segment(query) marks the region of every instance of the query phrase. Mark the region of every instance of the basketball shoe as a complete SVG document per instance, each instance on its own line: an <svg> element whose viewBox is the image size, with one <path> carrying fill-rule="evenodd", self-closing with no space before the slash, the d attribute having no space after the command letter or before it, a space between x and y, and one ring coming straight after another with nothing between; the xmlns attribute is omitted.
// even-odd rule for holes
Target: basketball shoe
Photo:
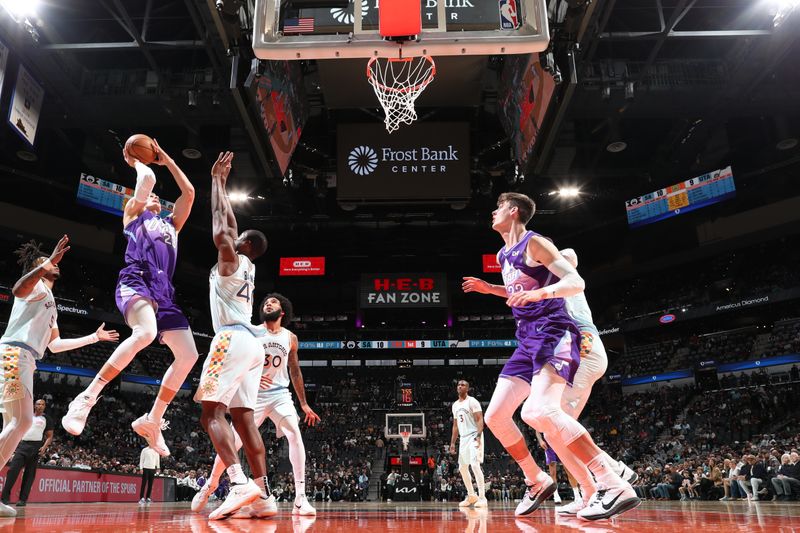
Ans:
<svg viewBox="0 0 800 533"><path fill-rule="evenodd" d="M530 514L540 507L542 503L548 499L557 490L557 486L550 476L542 473L540 476L544 476L541 482L533 483L526 479L527 490L522 500L515 509L515 516L524 516Z"/></svg>
<svg viewBox="0 0 800 533"><path fill-rule="evenodd" d="M99 398L93 398L90 396L82 393L73 400L69 405L68 412L62 419L62 425L65 430L72 435L79 436L85 427L87 419L92 407L96 404Z"/></svg>
<svg viewBox="0 0 800 533"><path fill-rule="evenodd" d="M612 487L608 487L602 484L598 484L597 491L590 500L587 506L577 513L577 517L586 520L597 520L606 519L625 512L638 506L641 502L636 493L630 485L626 483L623 485Z"/></svg>
<svg viewBox="0 0 800 533"><path fill-rule="evenodd" d="M165 457L170 456L170 451L165 442L162 434L162 430L168 429L170 423L162 419L158 422L149 418L149 414L145 414L130 424L135 432L146 440L149 446L155 450L160 456Z"/></svg>
<svg viewBox="0 0 800 533"><path fill-rule="evenodd" d="M236 519L267 518L278 514L278 509L274 495L270 495L267 499L261 496L254 501L254 502L239 509L231 518Z"/></svg>
<svg viewBox="0 0 800 533"><path fill-rule="evenodd" d="M242 508L252 503L261 497L261 490L251 478L246 483L232 484L228 495L222 504L209 514L209 520L218 520L227 518L235 513Z"/></svg>
<svg viewBox="0 0 800 533"><path fill-rule="evenodd" d="M295 499L292 511L292 515L308 516L312 516L316 515L316 510L309 502L306 495L302 493L302 495Z"/></svg>
<svg viewBox="0 0 800 533"><path fill-rule="evenodd" d="M212 486L208 481L194 496L191 503L191 509L193 512L197 512L203 509L207 505L210 495L215 491L217 487L216 485Z"/></svg>

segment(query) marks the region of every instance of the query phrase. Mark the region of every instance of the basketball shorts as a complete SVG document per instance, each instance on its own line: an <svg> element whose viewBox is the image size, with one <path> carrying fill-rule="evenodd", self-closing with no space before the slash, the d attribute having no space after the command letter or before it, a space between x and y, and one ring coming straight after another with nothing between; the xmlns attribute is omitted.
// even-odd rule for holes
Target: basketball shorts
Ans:
<svg viewBox="0 0 800 533"><path fill-rule="evenodd" d="M139 299L145 299L151 302L156 313L157 330L161 341L161 335L164 331L189 329L189 323L181 309L175 302L174 288L166 273L162 272L149 272L131 267L127 267L120 272L115 293L115 299L117 306L127 323L127 311L131 304Z"/></svg>
<svg viewBox="0 0 800 533"><path fill-rule="evenodd" d="M33 398L33 377L36 367L35 358L31 350L21 346L2 343L0 347L0 356L2 360L2 366L0 370L0 390L2 394L0 398L2 402L8 402L25 398L26 392Z"/></svg>
<svg viewBox="0 0 800 533"><path fill-rule="evenodd" d="M249 330L242 326L228 326L220 329L212 340L209 353L204 363L197 392L194 397L196 402L218 402L230 408L242 408L255 409L264 359L263 346Z"/></svg>
<svg viewBox="0 0 800 533"><path fill-rule="evenodd" d="M579 338L577 326L569 319L560 320L556 317L547 317L534 320L517 320L517 336L518 346L501 371L500 375L506 377L518 377L530 382L533 376L539 374L545 365L550 364L560 376L564 378L567 383L571 384L580 361L578 344Z"/></svg>
<svg viewBox="0 0 800 533"><path fill-rule="evenodd" d="M548 447L545 451L545 461L546 465L550 465L552 463L559 463L560 461L556 453L553 449Z"/></svg>
<svg viewBox="0 0 800 533"><path fill-rule="evenodd" d="M475 435L474 434L467 436L461 436L459 443L459 466L475 464L482 464L484 460L484 437L482 434L478 442L475 439Z"/></svg>
<svg viewBox="0 0 800 533"><path fill-rule="evenodd" d="M256 405L254 415L256 425L259 426L268 418L272 421L276 429L276 434L278 438L282 437L283 433L280 427L281 419L293 417L299 421L299 417L292 398L291 394L287 388L281 387L280 389L269 391L259 391L257 397Z"/></svg>
<svg viewBox="0 0 800 533"><path fill-rule="evenodd" d="M608 366L607 355L603 343L596 332L582 330L580 341L580 363L573 379L573 386L565 388L562 400L562 405L567 413L576 418L586 405L592 390L593 384L603 376Z"/></svg>

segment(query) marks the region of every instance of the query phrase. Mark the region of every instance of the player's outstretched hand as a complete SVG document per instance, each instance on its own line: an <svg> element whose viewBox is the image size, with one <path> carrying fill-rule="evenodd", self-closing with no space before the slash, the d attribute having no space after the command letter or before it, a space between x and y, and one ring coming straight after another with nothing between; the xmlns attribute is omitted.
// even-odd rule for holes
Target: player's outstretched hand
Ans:
<svg viewBox="0 0 800 533"><path fill-rule="evenodd" d="M115 330L106 330L104 321L96 331L99 341L112 342L117 342L119 338L119 333Z"/></svg>
<svg viewBox="0 0 800 533"><path fill-rule="evenodd" d="M165 166L174 160L162 149L158 143L158 142L154 137L153 142L155 149L156 154L153 163L161 166Z"/></svg>
<svg viewBox="0 0 800 533"><path fill-rule="evenodd" d="M310 406L306 404L301 406L301 408L305 414L304 422L309 426L313 427L317 423L321 421L321 418L313 410Z"/></svg>
<svg viewBox="0 0 800 533"><path fill-rule="evenodd" d="M54 265L58 264L63 257L66 252L71 248L68 246L69 240L68 236L65 234L58 242L49 259L50 263Z"/></svg>
<svg viewBox="0 0 800 533"><path fill-rule="evenodd" d="M509 297L506 302L509 307L521 307L531 303L535 303L544 300L545 292L539 289L536 290L516 292Z"/></svg>
<svg viewBox="0 0 800 533"><path fill-rule="evenodd" d="M222 180L223 186L226 182L231 169L232 160L234 156L233 152L228 151L220 153L216 162L212 167L211 173L212 179Z"/></svg>
<svg viewBox="0 0 800 533"><path fill-rule="evenodd" d="M477 292L483 294L489 293L490 289L489 284L485 281L478 278L472 277L463 277L462 290L467 293L472 292Z"/></svg>

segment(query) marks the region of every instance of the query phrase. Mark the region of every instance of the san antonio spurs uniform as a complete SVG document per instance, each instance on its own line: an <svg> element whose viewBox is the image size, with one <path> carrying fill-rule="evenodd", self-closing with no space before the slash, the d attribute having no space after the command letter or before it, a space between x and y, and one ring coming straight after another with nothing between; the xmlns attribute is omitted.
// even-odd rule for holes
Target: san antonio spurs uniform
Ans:
<svg viewBox="0 0 800 533"><path fill-rule="evenodd" d="M255 269L248 257L238 254L239 266L231 276L220 276L217 264L212 268L210 276L210 307L215 336L211 343L210 351L204 363L195 401L219 402L229 407L255 408L264 357L263 349L257 337L263 333L263 328L251 325Z"/></svg>
<svg viewBox="0 0 800 533"><path fill-rule="evenodd" d="M276 427L277 437L283 436L280 426L281 420L288 417L299 418L289 389L291 382L288 370L288 358L291 347L292 335L288 329L282 327L279 332L273 334L267 330L265 334L259 338L263 346L264 352L264 364L261 372L262 380L268 378L269 383L261 385L258 391L256 406L254 414L256 425L260 425L266 418L270 418Z"/></svg>
<svg viewBox="0 0 800 533"><path fill-rule="evenodd" d="M475 438L478 430L473 413L483 411L480 404L474 397L468 396L463 401L459 399L455 401L452 407L452 412L453 416L456 421L460 437L459 448L459 465L479 464L483 462L484 454L484 436L481 432L480 438L476 444Z"/></svg>

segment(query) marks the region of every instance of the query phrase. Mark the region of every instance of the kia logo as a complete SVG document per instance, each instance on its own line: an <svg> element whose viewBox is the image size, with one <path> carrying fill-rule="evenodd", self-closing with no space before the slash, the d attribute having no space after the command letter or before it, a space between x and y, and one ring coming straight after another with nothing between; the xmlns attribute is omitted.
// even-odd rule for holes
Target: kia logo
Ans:
<svg viewBox="0 0 800 533"><path fill-rule="evenodd" d="M304 260L293 261L293 267L298 268L304 268L311 267L312 263L310 262L312 261Z"/></svg>
<svg viewBox="0 0 800 533"><path fill-rule="evenodd" d="M354 148L350 153L348 159L348 164L351 170L357 175L364 176L371 174L377 167L378 161L378 157L375 151L370 147L361 145Z"/></svg>

